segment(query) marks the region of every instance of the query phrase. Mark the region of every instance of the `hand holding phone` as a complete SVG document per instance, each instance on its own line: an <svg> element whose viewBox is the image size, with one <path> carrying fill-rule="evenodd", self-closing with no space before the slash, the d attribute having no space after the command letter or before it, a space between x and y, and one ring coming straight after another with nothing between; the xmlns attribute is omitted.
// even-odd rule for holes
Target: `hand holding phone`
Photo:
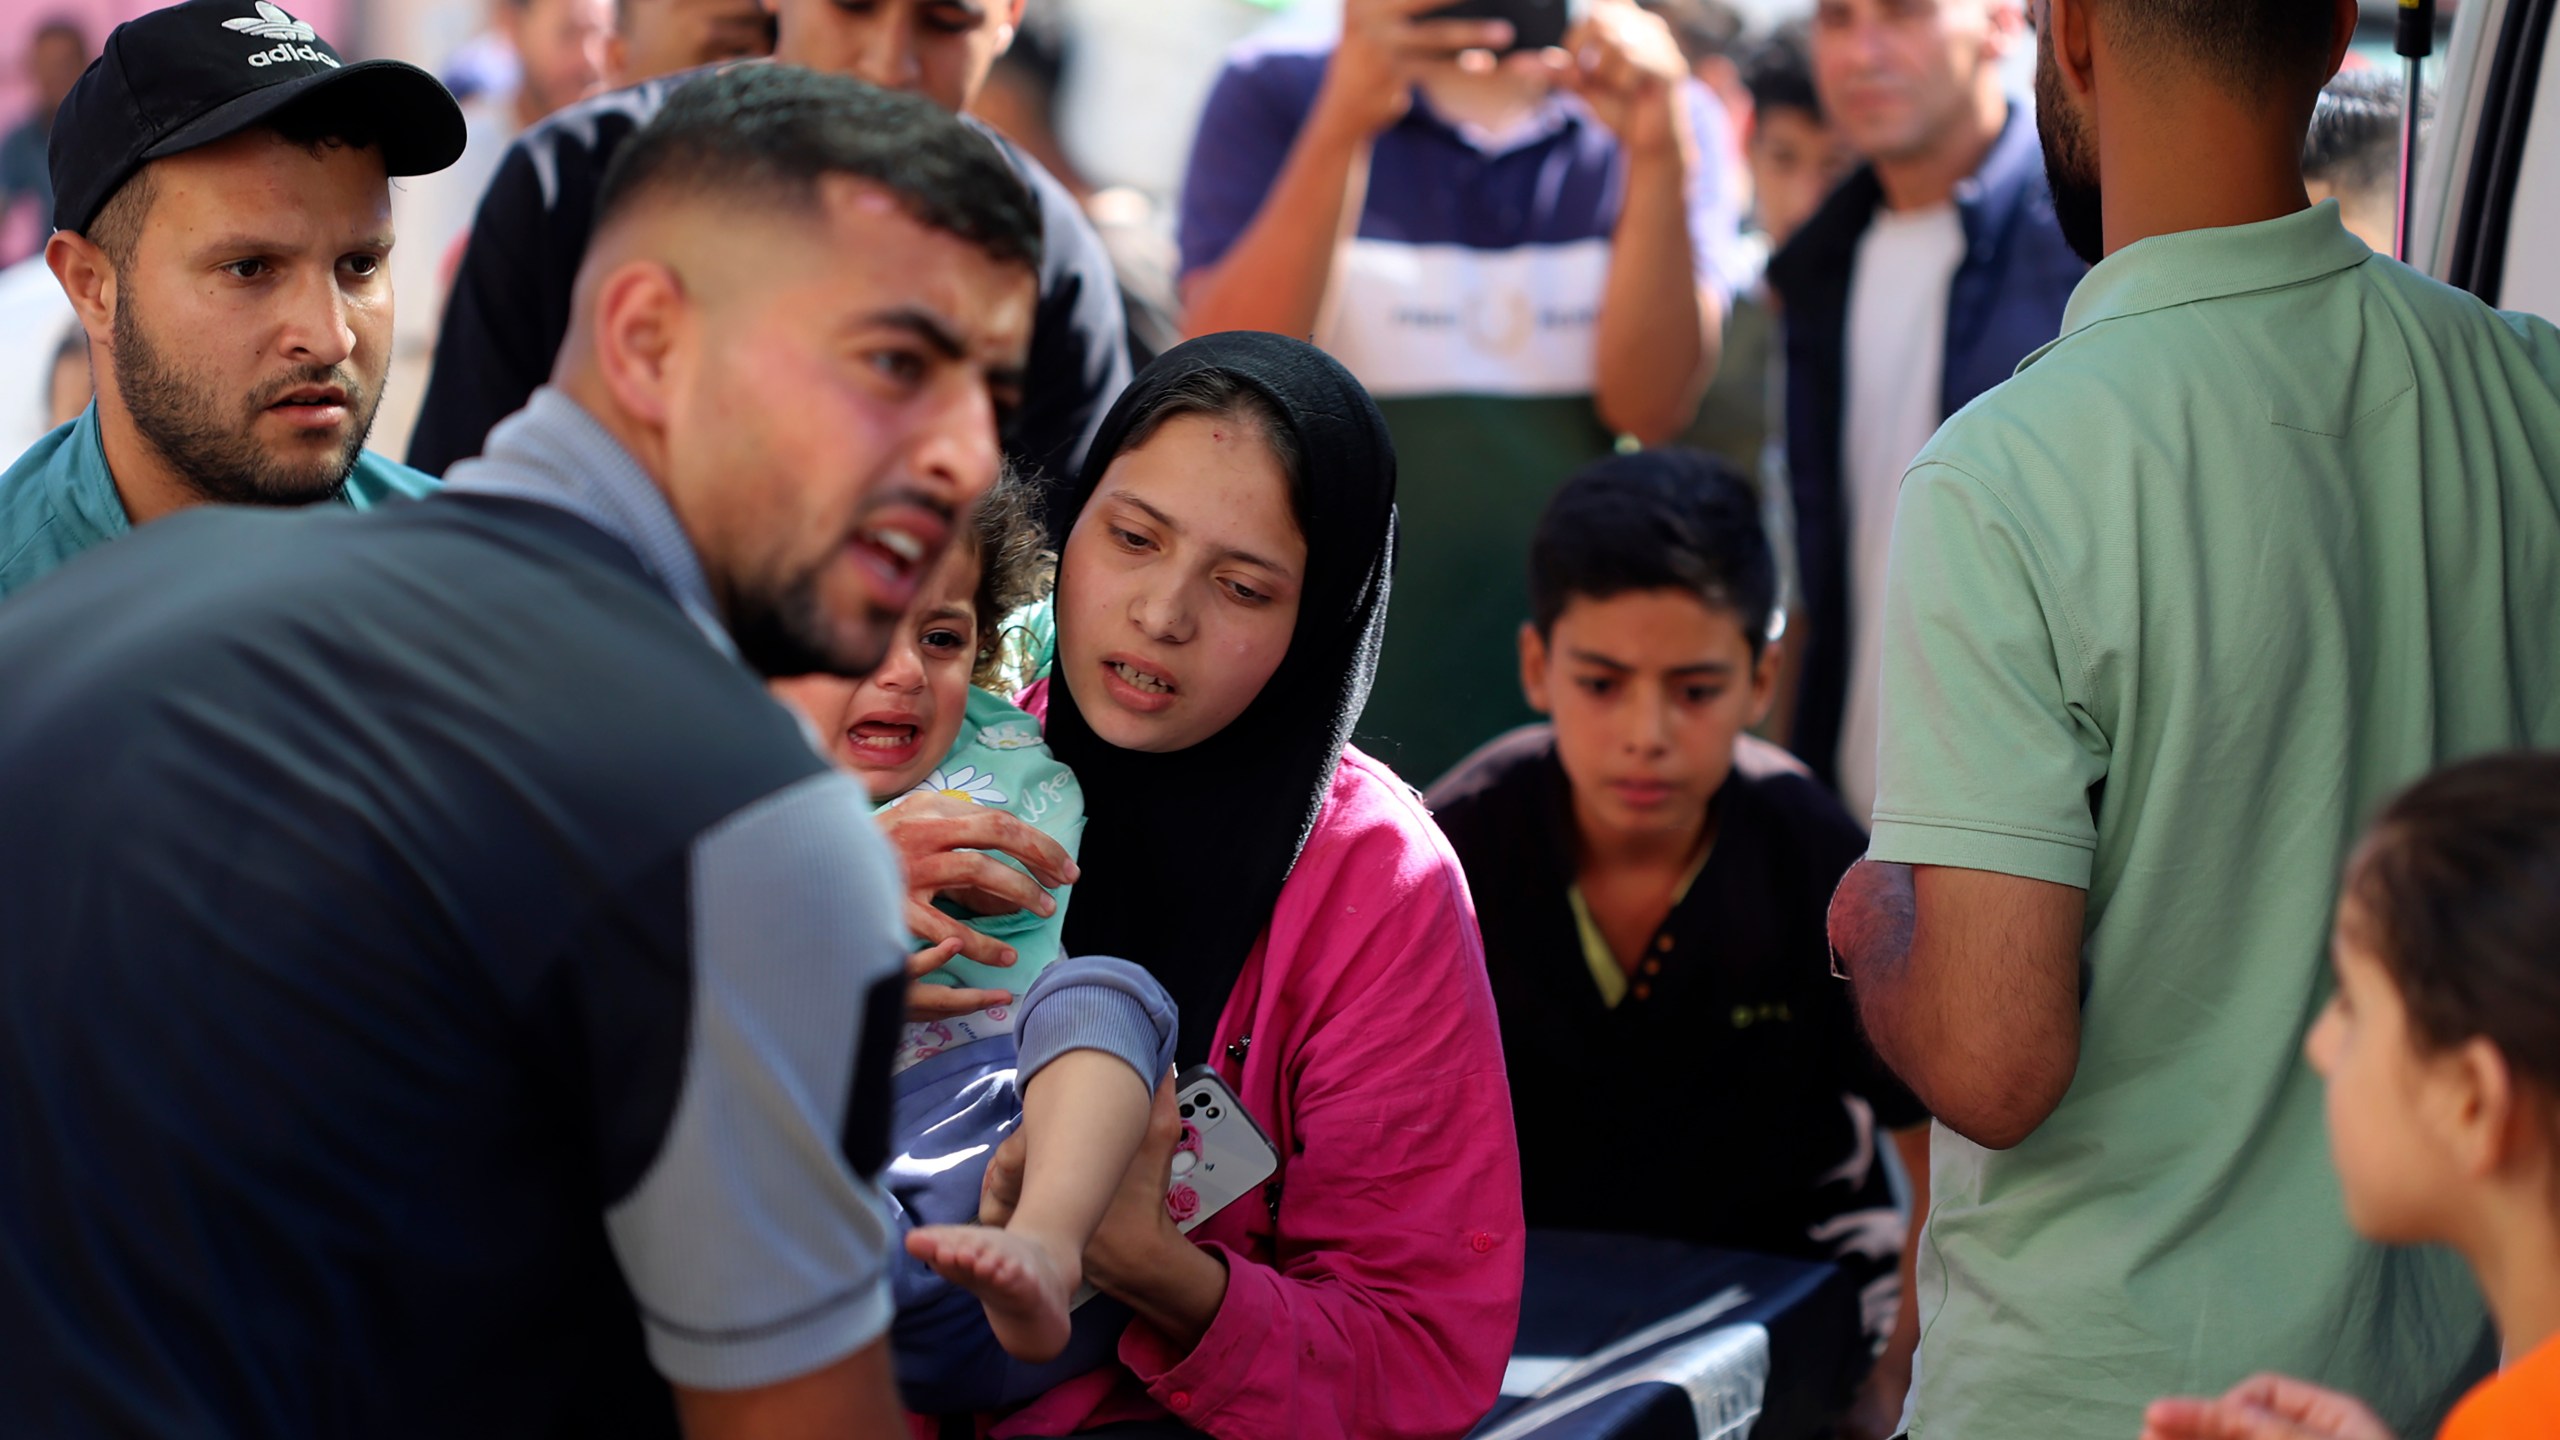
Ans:
<svg viewBox="0 0 2560 1440"><path fill-rule="evenodd" d="M1346 128L1365 137L1386 129L1406 114L1414 82L1429 70L1454 63L1468 51L1499 51L1517 43L1517 28L1506 15L1488 18L1441 14L1451 0L1343 0L1342 32L1329 59L1314 119ZM1542 0L1560 6L1580 0Z"/></svg>
<svg viewBox="0 0 2560 1440"><path fill-rule="evenodd" d="M1255 1193L1278 1172L1278 1151L1222 1078L1206 1066L1193 1066L1173 1081L1180 1128L1168 1165L1164 1197L1165 1214L1185 1236L1235 1202ZM1099 1292L1089 1282L1075 1295L1070 1308L1080 1307Z"/></svg>
<svg viewBox="0 0 2560 1440"><path fill-rule="evenodd" d="M1500 20L1512 26L1512 40L1502 53L1560 47L1583 7L1577 0L1456 0L1428 13L1436 19Z"/></svg>
<svg viewBox="0 0 2560 1440"><path fill-rule="evenodd" d="M1194 1066L1177 1078L1177 1110L1183 1128L1173 1154L1166 1193L1167 1214L1186 1235L1236 1200L1257 1190L1278 1171L1278 1153L1257 1123L1217 1073L1205 1066Z"/></svg>

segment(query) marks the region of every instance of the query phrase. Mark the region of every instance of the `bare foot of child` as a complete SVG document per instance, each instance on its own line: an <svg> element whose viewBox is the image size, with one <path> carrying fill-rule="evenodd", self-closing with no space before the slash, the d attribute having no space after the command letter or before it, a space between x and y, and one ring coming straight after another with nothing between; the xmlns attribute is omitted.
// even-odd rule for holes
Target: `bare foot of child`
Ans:
<svg viewBox="0 0 2560 1440"><path fill-rule="evenodd" d="M945 1279L969 1291L982 1301L995 1337L1008 1353L1035 1364L1056 1358L1070 1337L1069 1306L1082 1278L1079 1256L1061 1256L1034 1238L991 1226L959 1225L920 1227L907 1235L907 1249Z"/></svg>

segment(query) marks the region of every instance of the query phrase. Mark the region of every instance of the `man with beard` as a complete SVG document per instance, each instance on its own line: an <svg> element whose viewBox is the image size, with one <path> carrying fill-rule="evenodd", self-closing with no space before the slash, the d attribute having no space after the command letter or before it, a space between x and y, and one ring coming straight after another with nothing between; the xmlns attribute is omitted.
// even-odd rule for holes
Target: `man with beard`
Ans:
<svg viewBox="0 0 2560 1440"><path fill-rule="evenodd" d="M955 524L998 475L997 417L1020 391L1040 244L1032 202L995 147L925 101L786 66L751 66L681 89L616 162L556 374L442 495L369 514L206 508L149 527L0 608L0 1155L0 1385L13 1431L46 1435L654 1436L885 1436L902 1433L887 1346L889 1238L878 1190L905 976L901 892L865 793L764 690L764 676L873 668Z"/></svg>
<svg viewBox="0 0 2560 1440"><path fill-rule="evenodd" d="M61 106L50 156L57 201L45 259L76 310L96 360L97 402L75 422L49 433L0 476L0 599L88 549L185 507L207 503L289 506L334 499L359 508L432 489L432 480L362 448L381 398L393 323L389 177L429 173L452 163L463 146L463 119L452 97L427 73L392 61L346 64L309 27L265 0L190 0L121 25Z"/></svg>
<svg viewBox="0 0 2560 1440"><path fill-rule="evenodd" d="M2048 0L2039 18L2039 117L2063 234L2095 267L2073 296L2060 338L1940 430L1901 488L1888 579L1880 790L1870 852L1834 898L1832 937L1876 1048L1937 1116L1913 1436L1992 1440L2132 1436L2154 1395L2218 1393L2263 1366L2365 1396L2400 1433L2432 1433L2453 1397L2497 1357L2478 1292L2450 1252L2375 1247L2350 1231L2327 1160L2320 1085L2300 1047L2330 988L2325 944L2346 850L2380 800L2443 763L2485 751L2560 745L2560 330L2497 311L2373 252L2305 194L2299 159L2316 98L2353 33L2354 0Z"/></svg>
<svg viewBox="0 0 2560 1440"><path fill-rule="evenodd" d="M594 220L596 191L617 149L685 77L679 74L616 90L568 107L517 139L481 202L443 314L433 372L408 452L409 462L437 475L480 450L492 427L514 411L549 371L568 321L574 280ZM1022 405L1008 426L1007 453L1047 494L1073 479L1105 411L1130 378L1125 322L1109 254L1072 195L1036 161L981 126L997 143L1040 205L1043 231L1041 300ZM920 95L964 116L1022 23L1024 0L771 0L777 32L773 59ZM1068 515L1051 515L1053 542L1062 543Z"/></svg>

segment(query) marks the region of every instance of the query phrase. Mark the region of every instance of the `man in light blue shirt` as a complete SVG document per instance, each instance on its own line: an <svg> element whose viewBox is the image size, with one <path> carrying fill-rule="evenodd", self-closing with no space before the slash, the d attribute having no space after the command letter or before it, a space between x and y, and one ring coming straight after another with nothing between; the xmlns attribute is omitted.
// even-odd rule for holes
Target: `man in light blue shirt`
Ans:
<svg viewBox="0 0 2560 1440"><path fill-rule="evenodd" d="M306 25L267 0L190 0L122 25L61 106L49 154L56 201L46 259L90 338L98 399L78 420L47 435L0 475L0 599L129 528L197 504L297 505L332 500L360 507L433 489L430 478L363 450L388 367L393 311L387 257L393 243L388 179L446 167L460 152L464 122L452 98L429 74L395 62L346 63Z"/></svg>

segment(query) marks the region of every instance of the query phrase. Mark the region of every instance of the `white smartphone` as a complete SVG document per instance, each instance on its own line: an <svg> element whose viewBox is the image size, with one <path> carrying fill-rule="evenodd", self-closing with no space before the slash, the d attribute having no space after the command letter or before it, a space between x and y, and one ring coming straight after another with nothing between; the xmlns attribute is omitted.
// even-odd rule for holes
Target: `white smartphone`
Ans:
<svg viewBox="0 0 2560 1440"><path fill-rule="evenodd" d="M1262 1187L1278 1171L1278 1152L1254 1119L1216 1072L1201 1064L1177 1076L1177 1102L1183 1128L1174 1153L1167 1194L1168 1213L1182 1232L1189 1233L1235 1200Z"/></svg>
<svg viewBox="0 0 2560 1440"><path fill-rule="evenodd" d="M1177 1076L1177 1103L1183 1126L1171 1164L1166 1197L1167 1213L1186 1235L1237 1200L1256 1191L1276 1174L1279 1165L1277 1150L1220 1076L1206 1066L1195 1066ZM1080 1288L1070 1308L1080 1307L1099 1293L1089 1284Z"/></svg>

